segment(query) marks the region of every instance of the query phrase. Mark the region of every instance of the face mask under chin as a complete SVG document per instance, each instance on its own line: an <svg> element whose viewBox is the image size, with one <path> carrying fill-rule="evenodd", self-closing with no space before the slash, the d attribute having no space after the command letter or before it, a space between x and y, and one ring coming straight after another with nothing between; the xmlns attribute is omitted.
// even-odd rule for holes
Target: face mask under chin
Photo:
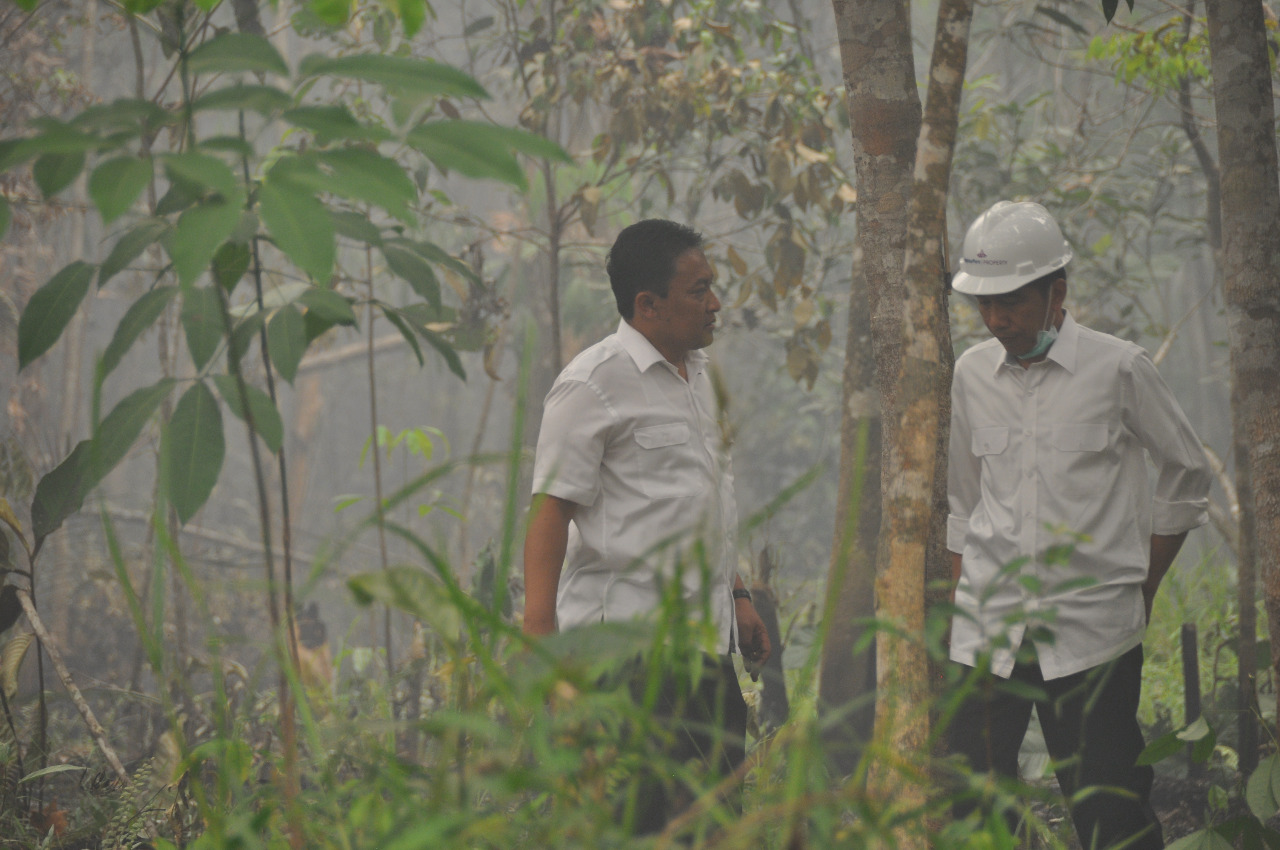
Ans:
<svg viewBox="0 0 1280 850"><path fill-rule="evenodd" d="M1046 310L1045 324L1049 326L1038 331L1035 344L1028 352L1015 356L1020 360L1028 360L1045 354L1057 339L1059 329L1049 320L1052 313L1052 298Z"/></svg>

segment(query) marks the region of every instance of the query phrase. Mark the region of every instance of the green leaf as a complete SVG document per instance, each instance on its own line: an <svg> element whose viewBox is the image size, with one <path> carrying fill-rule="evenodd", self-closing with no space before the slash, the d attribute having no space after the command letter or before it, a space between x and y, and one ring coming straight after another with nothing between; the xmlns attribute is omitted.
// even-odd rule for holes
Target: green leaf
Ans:
<svg viewBox="0 0 1280 850"><path fill-rule="evenodd" d="M271 86L247 84L236 84L211 91L196 99L191 106L194 111L208 111L223 110L255 112L267 116L282 112L290 108L293 103L292 97L284 91Z"/></svg>
<svg viewBox="0 0 1280 850"><path fill-rule="evenodd" d="M6 198L0 194L0 240L6 235L11 221L11 208Z"/></svg>
<svg viewBox="0 0 1280 850"><path fill-rule="evenodd" d="M255 159L257 152L251 143L237 136L221 135L208 137L199 140L196 147L200 151L219 152L226 153L237 159Z"/></svg>
<svg viewBox="0 0 1280 850"><path fill-rule="evenodd" d="M222 200L212 199L198 204L182 213L174 229L165 241L165 246L173 262L174 268L180 282L185 286L196 280L208 267L218 249L235 231L241 219L242 210L239 206Z"/></svg>
<svg viewBox="0 0 1280 850"><path fill-rule="evenodd" d="M377 305L386 317L399 331L411 348L416 356L420 366L425 363L424 357L414 329L399 313L396 309L378 301Z"/></svg>
<svg viewBox="0 0 1280 850"><path fill-rule="evenodd" d="M198 381L187 390L179 401L165 430L162 444L169 498L183 525L204 505L217 481L221 469L225 448L220 409L216 398L204 382Z"/></svg>
<svg viewBox="0 0 1280 850"><path fill-rule="evenodd" d="M1273 754L1263 759L1247 781L1245 798L1251 812L1261 820L1268 820L1280 811L1280 755Z"/></svg>
<svg viewBox="0 0 1280 850"><path fill-rule="evenodd" d="M418 198L416 186L399 163L370 150L355 148L344 148L320 152L316 157L330 171L325 178L327 191L345 198L365 201L381 207L397 218L407 223L414 219L408 206Z"/></svg>
<svg viewBox="0 0 1280 850"><path fill-rule="evenodd" d="M24 368L52 347L74 315L87 292L96 268L82 261L74 261L65 267L33 294L19 320L18 337L19 370Z"/></svg>
<svg viewBox="0 0 1280 850"><path fill-rule="evenodd" d="M169 223L161 218L148 218L142 220L129 229L117 242L99 269L98 284L101 289L110 279L123 270L149 246L155 243L171 229Z"/></svg>
<svg viewBox="0 0 1280 850"><path fill-rule="evenodd" d="M106 143L96 135L83 132L68 124L49 117L43 117L29 122L31 126L43 130L39 135L22 140L17 147L8 151L9 157L6 161L6 167L11 167L35 156L50 154L63 154L84 153L99 149Z"/></svg>
<svg viewBox="0 0 1280 850"><path fill-rule="evenodd" d="M1196 831L1166 846L1166 850L1234 850L1232 843L1227 840L1213 829L1209 828Z"/></svg>
<svg viewBox="0 0 1280 850"><path fill-rule="evenodd" d="M276 406L268 394L257 387L245 382L245 393L248 399L248 407L253 419L253 429L263 440L268 449L274 454L278 454L283 445L284 427L281 417ZM238 418L248 423L236 379L229 375L218 375L213 378L215 385L231 411Z"/></svg>
<svg viewBox="0 0 1280 850"><path fill-rule="evenodd" d="M397 5L398 11L406 37L411 38L419 31L425 22L427 5L426 0L399 0Z"/></svg>
<svg viewBox="0 0 1280 850"><path fill-rule="evenodd" d="M497 179L523 190L528 186L524 170L512 152L491 140L469 137L468 128L492 126L477 122L463 121L441 121L422 125L411 131L406 140L410 146L419 151L440 169L456 171L466 176L482 179Z"/></svg>
<svg viewBox="0 0 1280 850"><path fill-rule="evenodd" d="M173 379L165 378L150 386L137 389L121 400L101 422L95 431L93 439L92 473L90 490L123 460L160 404L169 394L174 383Z"/></svg>
<svg viewBox="0 0 1280 850"><path fill-rule="evenodd" d="M101 374L103 379L114 370L132 345L156 320L163 312L178 290L172 286L162 286L151 290L136 300L129 308L118 324L111 340L103 354L100 365Z"/></svg>
<svg viewBox="0 0 1280 850"><path fill-rule="evenodd" d="M348 585L358 604L367 605L378 602L405 612L426 624L447 639L457 640L463 626L462 616L447 587L419 567L399 566L382 571L357 575L348 580Z"/></svg>
<svg viewBox="0 0 1280 850"><path fill-rule="evenodd" d="M379 126L360 122L346 107L339 105L331 106L302 106L286 111L283 116L285 120L297 127L310 131L321 144L328 144L336 140L379 142L390 140L393 136L388 130Z"/></svg>
<svg viewBox="0 0 1280 850"><path fill-rule="evenodd" d="M218 248L211 262L211 272L216 282L230 293L247 272L251 264L252 256L249 246L242 242L228 241Z"/></svg>
<svg viewBox="0 0 1280 850"><path fill-rule="evenodd" d="M85 162L85 153L81 151L69 153L46 154L39 157L33 167L33 176L45 198L54 196L72 184L83 170Z"/></svg>
<svg viewBox="0 0 1280 850"><path fill-rule="evenodd" d="M466 381L466 374L456 350L438 334L424 327L419 327L418 331L427 341L445 360L451 372L463 380Z"/></svg>
<svg viewBox="0 0 1280 850"><path fill-rule="evenodd" d="M91 456L90 440L83 440L75 446L71 453L56 467L40 479L37 485L31 508L32 534L37 545L51 533L59 528L65 519L79 510L87 491L92 487L86 483L90 476Z"/></svg>
<svg viewBox="0 0 1280 850"><path fill-rule="evenodd" d="M288 304L278 310L267 323L268 351L273 364L285 380L292 383L296 375L298 366L305 352L307 345L305 322L299 310L293 304Z"/></svg>
<svg viewBox="0 0 1280 850"><path fill-rule="evenodd" d="M311 287L297 301L307 308L307 314L313 314L330 325L356 326L357 320L349 299L332 290Z"/></svg>
<svg viewBox="0 0 1280 850"><path fill-rule="evenodd" d="M188 59L188 69L194 73L216 72L223 73L251 72L256 73L271 73L283 76L289 76L288 66L274 46L265 37L239 32L226 32L202 44L191 53Z"/></svg>
<svg viewBox="0 0 1280 850"><path fill-rule="evenodd" d="M121 98L108 103L90 105L72 119L69 125L77 129L106 134L139 135L143 130L156 128L178 122L178 115L159 106L148 100L136 98Z"/></svg>
<svg viewBox="0 0 1280 850"><path fill-rule="evenodd" d="M389 269L396 275L409 283L415 293L436 307L440 307L441 299L439 283L431 266L410 240L389 241L383 245L383 253Z"/></svg>
<svg viewBox="0 0 1280 850"><path fill-rule="evenodd" d="M151 159L129 156L122 156L105 161L94 169L88 181L89 194L100 213L104 223L110 223L130 209L152 179L153 173Z"/></svg>
<svg viewBox="0 0 1280 850"><path fill-rule="evenodd" d="M362 54L334 57L321 54L311 54L302 60L299 70L299 77L329 76L366 81L392 89L427 96L440 96L486 98L488 94L474 78L462 71L449 65L422 59L382 54Z"/></svg>
<svg viewBox="0 0 1280 850"><path fill-rule="evenodd" d="M332 27L341 27L348 21L351 10L350 0L311 0L307 8L322 22Z"/></svg>
<svg viewBox="0 0 1280 850"><path fill-rule="evenodd" d="M66 459L39 481L32 507L32 534L39 540L56 530L66 518L79 510L87 494L124 458L163 399L168 395L174 382L166 378L150 386L138 389L121 400L98 426L92 439L80 442Z"/></svg>
<svg viewBox="0 0 1280 850"><path fill-rule="evenodd" d="M309 193L302 191L284 181L279 184L273 181L270 173L259 189L260 213L263 221L279 248L301 269L319 283L328 284L334 266L335 244L333 225L327 206Z"/></svg>
<svg viewBox="0 0 1280 850"><path fill-rule="evenodd" d="M214 190L226 200L232 200L241 196L240 184L233 170L221 159L213 155L197 153L164 154L160 158L169 177Z"/></svg>
<svg viewBox="0 0 1280 850"><path fill-rule="evenodd" d="M337 235L374 245L381 245L383 240L380 229L370 221L367 215L351 212L333 211L332 217Z"/></svg>
<svg viewBox="0 0 1280 850"><path fill-rule="evenodd" d="M239 362L252 344L262 328L264 321L264 314L259 310L246 317L235 326L230 338L228 356Z"/></svg>
<svg viewBox="0 0 1280 850"><path fill-rule="evenodd" d="M181 317L189 352L196 370L201 371L216 352L223 339L223 325L219 291L213 287L191 287L184 290Z"/></svg>
<svg viewBox="0 0 1280 850"><path fill-rule="evenodd" d="M20 779L18 784L22 784L38 778L60 773L89 770L88 768L80 765L68 764L57 764L40 769L26 775Z"/></svg>
<svg viewBox="0 0 1280 850"><path fill-rule="evenodd" d="M1118 8L1118 0L1102 0L1102 8L1106 22L1110 23L1112 20Z"/></svg>

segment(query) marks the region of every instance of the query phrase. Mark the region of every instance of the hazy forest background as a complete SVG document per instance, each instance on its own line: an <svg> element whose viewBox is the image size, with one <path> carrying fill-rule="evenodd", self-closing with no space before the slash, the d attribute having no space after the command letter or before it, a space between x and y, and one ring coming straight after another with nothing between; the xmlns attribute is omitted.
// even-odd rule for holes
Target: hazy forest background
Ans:
<svg viewBox="0 0 1280 850"><path fill-rule="evenodd" d="M1142 718L1159 762L1161 815L1188 847L1280 838L1263 824L1280 809L1276 712L1263 585L1276 573L1274 550L1256 543L1241 447L1270 444L1235 436L1245 404L1233 368L1226 160L1220 165L1207 10L1139 0L1133 8L1049 0L942 4L966 20L948 185L935 185L939 227L914 243L901 226L889 283L867 258L879 214L908 208L870 180L875 159L917 156L911 141L873 150L879 66L858 65L857 34L909 13L908 84L924 100L939 3L720 0L0 1L0 847L639 847L618 823L615 801L644 757L644 720L600 675L642 646L661 653L665 627L602 629L528 648L517 633L521 606L519 545L542 397L562 365L617 324L603 254L620 228L645 216L686 221L709 237L725 308L712 350L742 517L741 572L775 621L781 651L759 685L743 678L754 713L744 815L716 805L725 788L713 789L652 845L665 847L685 834L714 847L1018 846L999 821L951 823L931 736L945 719L936 534L913 572L912 614L876 605L872 584L894 572L876 543L885 481L916 481L892 471L898 376L893 348L912 356L913 309L928 299L950 312L939 364L985 335L973 305L942 288L971 218L1000 198L1039 200L1060 222L1074 253L1068 308L1087 325L1139 342L1150 351L1218 466L1210 528L1193 534L1159 595L1148 637ZM987 790L1029 814L1031 846L1069 846L1072 838L1051 795L1046 755L1029 745L1021 785ZM1269 51L1267 105L1274 102L1277 17L1267 2L1247 3ZM1273 481L1256 464L1260 542L1277 512ZM904 640L917 650L910 668L885 669L886 648ZM1247 386L1276 398L1259 370Z"/></svg>

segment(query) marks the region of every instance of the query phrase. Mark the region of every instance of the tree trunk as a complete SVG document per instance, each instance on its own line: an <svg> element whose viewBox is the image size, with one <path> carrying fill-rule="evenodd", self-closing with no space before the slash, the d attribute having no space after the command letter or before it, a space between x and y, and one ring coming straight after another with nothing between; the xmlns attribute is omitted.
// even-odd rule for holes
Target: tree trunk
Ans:
<svg viewBox="0 0 1280 850"><path fill-rule="evenodd" d="M922 754L929 733L928 659L924 639L926 558L946 515L935 510L935 485L944 477L945 461L940 462L948 424L951 348L942 265L946 202L966 63L973 0L943 0L939 9L924 118L918 142L908 216L905 262L906 295L902 331L904 341L894 413L896 421L885 456L885 510L876 583L879 617L902 630L882 634L878 646L879 692L876 715L877 739L886 743L884 752L907 758ZM924 804L922 787L902 782L902 774L887 758L874 769L870 783L877 796L911 807ZM924 846L924 837L918 832L901 836L904 846Z"/></svg>
<svg viewBox="0 0 1280 850"><path fill-rule="evenodd" d="M899 0L833 0L851 123L858 186L857 221L858 259L853 273L843 381L840 476L838 486L835 540L828 578L828 629L822 651L819 696L827 754L833 771L841 776L853 771L872 732L875 667L874 646L854 654L854 648L875 612L874 568L881 518L880 505L882 424L892 405L892 386L900 356L901 286L907 205L921 111L916 86L908 4ZM860 451L865 459L858 475Z"/></svg>
<svg viewBox="0 0 1280 850"><path fill-rule="evenodd" d="M1246 444L1254 510L1255 550L1263 578L1272 646L1280 646L1280 433L1280 408L1274 402L1274 389L1280 382L1280 249L1280 235L1275 228L1280 215L1280 174L1278 170L1270 67L1261 0L1207 0L1207 8L1222 191L1222 267L1228 323L1233 395L1232 402L1237 444ZM1250 493L1239 493L1242 513L1250 501ZM1280 674L1280 653L1274 653L1273 663Z"/></svg>

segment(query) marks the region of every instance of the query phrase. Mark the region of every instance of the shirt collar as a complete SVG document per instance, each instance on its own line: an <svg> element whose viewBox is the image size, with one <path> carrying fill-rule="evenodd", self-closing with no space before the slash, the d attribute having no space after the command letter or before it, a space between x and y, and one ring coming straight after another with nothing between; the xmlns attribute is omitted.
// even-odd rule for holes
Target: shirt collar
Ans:
<svg viewBox="0 0 1280 850"><path fill-rule="evenodd" d="M1079 327L1069 312L1064 310L1064 318L1056 339L1046 354L1045 359L1056 363L1073 375L1076 369L1079 339ZM1016 357L1006 352L1003 357L998 360L995 371L998 373L1002 368L1008 367L1022 369Z"/></svg>
<svg viewBox="0 0 1280 850"><path fill-rule="evenodd" d="M619 324L616 335L622 347L633 360L641 373L647 372L656 363L665 363L674 368L643 334L623 318ZM701 350L691 350L686 355L686 370L691 374L701 370L707 360L707 353Z"/></svg>

